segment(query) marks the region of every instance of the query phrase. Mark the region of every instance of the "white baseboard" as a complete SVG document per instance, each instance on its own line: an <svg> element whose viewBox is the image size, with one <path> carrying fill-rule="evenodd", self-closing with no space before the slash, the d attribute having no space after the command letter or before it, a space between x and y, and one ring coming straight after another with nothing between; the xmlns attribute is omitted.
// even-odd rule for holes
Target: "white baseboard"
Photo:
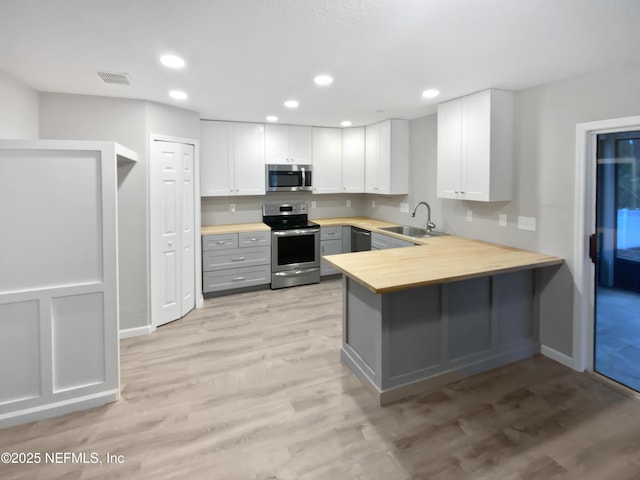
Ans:
<svg viewBox="0 0 640 480"><path fill-rule="evenodd" d="M145 326L126 329L121 329L119 332L119 338L121 339L149 334L155 331L155 327L151 325L147 325Z"/></svg>
<svg viewBox="0 0 640 480"><path fill-rule="evenodd" d="M4 428L26 423L32 422L64 415L75 412L92 408L117 401L119 397L119 392L115 390L85 396L25 409L0 415L0 428Z"/></svg>
<svg viewBox="0 0 640 480"><path fill-rule="evenodd" d="M540 353L545 356L572 369L576 370L575 366L574 359L545 345L541 345Z"/></svg>

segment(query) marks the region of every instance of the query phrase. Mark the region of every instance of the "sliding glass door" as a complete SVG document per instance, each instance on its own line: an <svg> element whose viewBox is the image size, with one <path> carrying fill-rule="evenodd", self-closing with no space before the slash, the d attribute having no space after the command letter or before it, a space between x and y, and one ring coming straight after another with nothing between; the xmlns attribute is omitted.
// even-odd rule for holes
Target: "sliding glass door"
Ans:
<svg viewBox="0 0 640 480"><path fill-rule="evenodd" d="M640 131L598 135L597 170L596 233L597 237L593 243L596 263L595 296L594 371L640 392Z"/></svg>

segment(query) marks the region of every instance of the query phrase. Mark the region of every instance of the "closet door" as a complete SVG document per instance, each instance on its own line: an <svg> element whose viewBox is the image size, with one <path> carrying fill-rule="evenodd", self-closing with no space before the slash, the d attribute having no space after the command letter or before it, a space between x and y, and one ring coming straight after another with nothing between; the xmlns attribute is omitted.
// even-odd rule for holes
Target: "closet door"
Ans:
<svg viewBox="0 0 640 480"><path fill-rule="evenodd" d="M192 145L173 142L154 140L152 148L151 162L150 209L151 261L151 310L152 324L158 326L180 318L195 306L195 272L194 191L193 187L194 175L194 149Z"/></svg>

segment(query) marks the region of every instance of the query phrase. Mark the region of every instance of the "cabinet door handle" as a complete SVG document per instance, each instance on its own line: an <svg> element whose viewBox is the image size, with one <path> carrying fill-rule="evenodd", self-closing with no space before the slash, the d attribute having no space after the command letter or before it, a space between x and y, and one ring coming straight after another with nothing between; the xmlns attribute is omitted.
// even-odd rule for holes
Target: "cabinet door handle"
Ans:
<svg viewBox="0 0 640 480"><path fill-rule="evenodd" d="M246 260L244 259L246 258L241 256L239 257L234 257L230 260L233 262L237 262Z"/></svg>
<svg viewBox="0 0 640 480"><path fill-rule="evenodd" d="M246 277L241 276L239 277L232 278L232 282L237 282L244 281Z"/></svg>

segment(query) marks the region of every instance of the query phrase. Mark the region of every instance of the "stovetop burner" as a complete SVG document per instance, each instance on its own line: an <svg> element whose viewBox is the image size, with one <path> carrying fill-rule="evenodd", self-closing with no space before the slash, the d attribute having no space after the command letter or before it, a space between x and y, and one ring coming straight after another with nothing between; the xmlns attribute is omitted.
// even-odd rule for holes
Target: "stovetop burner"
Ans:
<svg viewBox="0 0 640 480"><path fill-rule="evenodd" d="M319 225L308 220L306 204L287 204L283 205L263 205L263 222L269 226L273 230L290 230L295 229L319 227Z"/></svg>

